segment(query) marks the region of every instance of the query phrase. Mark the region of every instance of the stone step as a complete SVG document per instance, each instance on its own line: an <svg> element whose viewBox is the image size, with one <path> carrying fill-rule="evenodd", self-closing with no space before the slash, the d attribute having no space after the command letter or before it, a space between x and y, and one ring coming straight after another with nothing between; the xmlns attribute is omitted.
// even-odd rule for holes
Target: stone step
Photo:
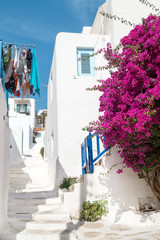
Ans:
<svg viewBox="0 0 160 240"><path fill-rule="evenodd" d="M33 163L33 165L25 166L24 164L22 168L20 165L18 168L18 166L13 168L13 167L9 169L9 174L17 174L26 173L26 174L33 169L35 171L36 168L42 168L46 167L46 162L40 162L42 163L36 162L38 163Z"/></svg>
<svg viewBox="0 0 160 240"><path fill-rule="evenodd" d="M9 188L12 189L16 189L30 188L34 187L32 188L39 187L37 188L44 186L42 187L47 187L49 184L48 179L38 179L25 178L21 179L9 179ZM23 185L23 188L22 187Z"/></svg>
<svg viewBox="0 0 160 240"><path fill-rule="evenodd" d="M18 234L16 240L76 240L78 239L76 235L75 230L60 230L50 231L28 230L28 229ZM9 239L1 239L4 240L11 240Z"/></svg>
<svg viewBox="0 0 160 240"><path fill-rule="evenodd" d="M66 221L68 220L69 222L70 218L70 214L69 212L67 213L62 212L58 209L59 210L48 211L33 213L21 213L9 212L8 215L8 220L13 222L20 221L26 221L41 220L48 221L46 220L51 220L55 221L58 220L62 220L62 219Z"/></svg>
<svg viewBox="0 0 160 240"><path fill-rule="evenodd" d="M70 219L70 213L68 212L65 213L58 210L53 210L55 211L51 211L39 212L33 214L33 219L36 220L52 220L54 221L63 219L64 220Z"/></svg>
<svg viewBox="0 0 160 240"><path fill-rule="evenodd" d="M29 199L13 199L9 198L8 203L11 204L15 204L19 206L20 205L35 205L50 204L60 204L61 202L61 198L59 197L55 197L53 198L32 198L28 200Z"/></svg>
<svg viewBox="0 0 160 240"><path fill-rule="evenodd" d="M74 224L70 221L71 222L65 221L63 219L61 220L44 220L46 221L42 220L38 220L30 222L27 222L26 225L26 229L33 230L38 230L49 231L64 230L68 229L69 230L74 230Z"/></svg>
<svg viewBox="0 0 160 240"><path fill-rule="evenodd" d="M42 164L41 166L39 165L31 167L27 167L20 169L11 169L11 171L9 175L9 177L13 178L14 177L18 179L24 179L20 177L23 175L24 178L36 179L40 179L44 181L48 180L49 179L48 176L48 171L47 164Z"/></svg>
<svg viewBox="0 0 160 240"><path fill-rule="evenodd" d="M25 162L29 161L27 162L33 162L34 160L37 161L42 161L43 163L44 160L40 154L35 154L37 155L33 154L32 155L31 157L27 157L27 154L24 160L24 162L27 161Z"/></svg>
<svg viewBox="0 0 160 240"><path fill-rule="evenodd" d="M9 198L14 199L12 198L17 199L38 199L36 198L41 199L39 198L43 199L52 197L56 197L58 194L58 189L56 189L52 190L52 188L49 190L42 191L30 192L19 192L21 193L15 192L9 192Z"/></svg>
<svg viewBox="0 0 160 240"><path fill-rule="evenodd" d="M32 193L34 194L36 192L46 191L50 191L52 188L53 187L48 185L48 184L43 186L39 185L35 186L37 185L30 184L32 185L29 185L24 188L21 188L19 185L19 190L17 186L15 187L9 188L9 192L13 194L28 193Z"/></svg>
<svg viewBox="0 0 160 240"><path fill-rule="evenodd" d="M33 213L38 212L51 211L55 209L57 209L61 206L60 205L58 202L57 204L53 204L41 205L32 205L34 206L26 205L27 206L23 205L25 206L21 205L17 206L16 204L9 204L8 207L8 213L11 213L9 212L14 213L14 212L17 213Z"/></svg>
<svg viewBox="0 0 160 240"><path fill-rule="evenodd" d="M16 240L17 232L18 234L17 230L12 229L8 231L1 234L0 236L0 240Z"/></svg>
<svg viewBox="0 0 160 240"><path fill-rule="evenodd" d="M30 221L35 220L33 218L33 214L31 213L21 213L9 212L8 215L8 221L11 221L12 218L16 223L17 220L21 220Z"/></svg>
<svg viewBox="0 0 160 240"><path fill-rule="evenodd" d="M28 180L28 182L32 180L28 174L22 174L20 175L22 176L23 175L23 177L13 177L12 175L10 176L9 177L9 182L10 184L14 182L17 183L21 184L22 183L24 182L25 184Z"/></svg>
<svg viewBox="0 0 160 240"><path fill-rule="evenodd" d="M25 221L42 220L61 220L61 219L65 220L69 220L70 219L70 215L69 211L68 213L61 212L58 208L58 210L50 211L39 212L33 213L20 213L10 212L8 213L8 217L9 221Z"/></svg>
<svg viewBox="0 0 160 240"><path fill-rule="evenodd" d="M13 230L17 232L17 233L22 231L26 229L27 222L28 223L32 221L34 220L24 220L18 219L20 220L13 219L9 219L8 222L9 227L12 229L15 229Z"/></svg>
<svg viewBox="0 0 160 240"><path fill-rule="evenodd" d="M15 183L20 184L21 184L28 182L26 181L31 182L31 178L28 176L29 177L26 176L22 178L9 177L9 184Z"/></svg>

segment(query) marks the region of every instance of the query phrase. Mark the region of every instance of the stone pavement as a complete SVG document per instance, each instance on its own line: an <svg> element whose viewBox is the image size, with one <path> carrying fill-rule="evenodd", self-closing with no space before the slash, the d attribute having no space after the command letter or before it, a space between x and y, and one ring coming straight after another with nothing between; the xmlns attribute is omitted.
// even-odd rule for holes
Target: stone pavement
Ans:
<svg viewBox="0 0 160 240"><path fill-rule="evenodd" d="M160 226L158 225L146 226L147 227L137 226L131 226L116 224L111 224L105 221L99 221L94 223L82 222L74 221L77 236L79 240L122 240L160 240Z"/></svg>

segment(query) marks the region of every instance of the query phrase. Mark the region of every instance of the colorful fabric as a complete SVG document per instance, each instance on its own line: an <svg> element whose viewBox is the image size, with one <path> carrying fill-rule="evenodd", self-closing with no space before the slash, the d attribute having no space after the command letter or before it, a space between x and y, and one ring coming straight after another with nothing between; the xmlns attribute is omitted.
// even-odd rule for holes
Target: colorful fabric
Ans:
<svg viewBox="0 0 160 240"><path fill-rule="evenodd" d="M40 84L39 79L38 66L36 56L35 48L33 48L32 55L32 61L31 74L31 78L30 85L33 86L33 94L36 92L40 97Z"/></svg>
<svg viewBox="0 0 160 240"><path fill-rule="evenodd" d="M3 67L4 71L6 72L7 69L9 64L12 57L12 46L10 43L9 47L5 46L4 51L4 58L3 62L4 60Z"/></svg>
<svg viewBox="0 0 160 240"><path fill-rule="evenodd" d="M22 90L22 98L23 98L27 95L29 98L30 94L35 95L36 92L39 96L40 94L40 85L39 80L38 67L35 50L34 47L31 52L31 50L24 47L23 51L21 51L21 47L19 45L18 51L16 46L14 46L14 52L12 57L12 44L7 45L6 42L3 49L3 44L1 40L0 41L0 65L1 63L0 72L0 77L4 76L4 86L8 92L15 95L15 96L19 97Z"/></svg>

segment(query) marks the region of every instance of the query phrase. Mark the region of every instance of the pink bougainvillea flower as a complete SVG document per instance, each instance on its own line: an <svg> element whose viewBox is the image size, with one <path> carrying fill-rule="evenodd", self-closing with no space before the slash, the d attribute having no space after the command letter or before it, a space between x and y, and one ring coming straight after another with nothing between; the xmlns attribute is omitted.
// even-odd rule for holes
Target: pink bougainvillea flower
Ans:
<svg viewBox="0 0 160 240"><path fill-rule="evenodd" d="M122 169L118 169L117 172L119 174L123 173L123 170Z"/></svg>
<svg viewBox="0 0 160 240"><path fill-rule="evenodd" d="M105 147L118 145L121 150L119 153L123 160L124 166L131 168L136 172L142 170L147 171L152 167L158 166L160 162L160 140L159 142L160 134L160 16L149 15L149 17L143 21L142 25L138 25L126 36L121 41L122 49L114 51L110 43L108 43L106 49L100 50L99 52L103 53L108 65L110 72L110 77L105 80L101 80L99 85L94 87L94 88L99 90L102 94L100 98L100 105L99 110L101 114L97 121L96 121L88 127L91 131L96 131L101 137ZM122 173L123 169L119 169L116 173Z"/></svg>

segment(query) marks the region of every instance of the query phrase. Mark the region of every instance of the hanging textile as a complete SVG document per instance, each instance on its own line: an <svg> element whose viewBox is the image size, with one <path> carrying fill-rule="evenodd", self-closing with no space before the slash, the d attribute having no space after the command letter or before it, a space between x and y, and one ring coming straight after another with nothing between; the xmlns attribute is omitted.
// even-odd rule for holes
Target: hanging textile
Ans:
<svg viewBox="0 0 160 240"><path fill-rule="evenodd" d="M3 88L5 88L4 80L3 67L3 43L1 39L0 42L0 80L1 78Z"/></svg>
<svg viewBox="0 0 160 240"><path fill-rule="evenodd" d="M8 67L8 63L9 64L12 57L12 45L10 44L8 48L7 45L5 45L4 50L4 62L3 60L4 64L3 62L3 68L6 73L6 71Z"/></svg>
<svg viewBox="0 0 160 240"><path fill-rule="evenodd" d="M15 75L17 78L17 84L16 91L20 91L20 90L22 86L22 77L23 79L22 70L21 55L21 47L19 47L17 57L17 61L15 65Z"/></svg>
<svg viewBox="0 0 160 240"><path fill-rule="evenodd" d="M0 70L0 77L2 80L3 72L3 61L2 57L3 51L2 44L2 40L0 40L0 67L1 65Z"/></svg>
<svg viewBox="0 0 160 240"><path fill-rule="evenodd" d="M6 90L12 94L13 94L18 97L20 97L22 90L22 98L23 98L27 95L28 98L31 94L35 95L36 92L39 96L40 94L40 87L38 70L38 66L36 57L35 48L29 49L31 48L27 49L25 45L24 48L21 52L21 44L18 49L18 51L16 44L9 44L10 45L5 44L4 49L1 43L0 48L2 49L3 55L1 70L0 75L4 68L5 74L5 86ZM12 45L14 46L14 53L12 53ZM1 51L0 54L2 55Z"/></svg>
<svg viewBox="0 0 160 240"><path fill-rule="evenodd" d="M9 82L10 79L12 74L12 45L8 45L10 46L8 48L6 44L5 46L4 51L4 57L3 68L5 72L5 84L6 82L7 84L8 82L7 86L9 85L8 81Z"/></svg>
<svg viewBox="0 0 160 240"><path fill-rule="evenodd" d="M35 91L40 97L40 84L39 79L38 66L36 57L35 48L33 48L32 55L32 62L31 75L31 79L30 84L33 88L33 94L35 94Z"/></svg>

